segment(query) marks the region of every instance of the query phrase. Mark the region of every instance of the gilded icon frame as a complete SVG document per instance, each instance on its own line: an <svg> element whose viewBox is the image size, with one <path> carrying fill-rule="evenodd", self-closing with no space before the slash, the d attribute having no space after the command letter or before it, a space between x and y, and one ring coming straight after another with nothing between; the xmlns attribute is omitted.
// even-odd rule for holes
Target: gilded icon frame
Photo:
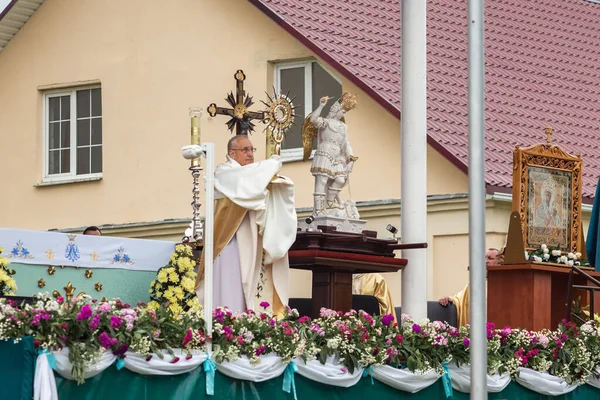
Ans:
<svg viewBox="0 0 600 400"><path fill-rule="evenodd" d="M557 146L549 144L539 144L527 147L516 147L513 153L513 210L519 213L524 246L526 250L538 250L543 243L551 247L559 247L562 251L577 252L582 252L582 213L581 209L582 193L582 160L579 155L575 156L564 151Z"/></svg>

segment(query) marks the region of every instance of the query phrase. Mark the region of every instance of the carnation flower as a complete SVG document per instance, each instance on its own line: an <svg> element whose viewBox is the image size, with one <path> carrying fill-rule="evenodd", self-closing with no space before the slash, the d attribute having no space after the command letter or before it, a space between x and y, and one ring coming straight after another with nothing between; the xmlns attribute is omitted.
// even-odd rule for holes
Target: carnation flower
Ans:
<svg viewBox="0 0 600 400"><path fill-rule="evenodd" d="M384 315L381 320L383 325L388 326L393 322L395 318L394 317L392 314L386 314L388 315Z"/></svg>

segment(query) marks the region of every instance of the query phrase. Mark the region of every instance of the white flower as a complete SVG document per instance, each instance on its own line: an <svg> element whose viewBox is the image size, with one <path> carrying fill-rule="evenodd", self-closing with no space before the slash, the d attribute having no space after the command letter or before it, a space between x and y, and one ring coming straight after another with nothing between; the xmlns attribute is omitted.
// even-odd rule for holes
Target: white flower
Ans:
<svg viewBox="0 0 600 400"><path fill-rule="evenodd" d="M561 250L556 250L557 254L557 256L561 256L562 252L561 254Z"/></svg>
<svg viewBox="0 0 600 400"><path fill-rule="evenodd" d="M542 244L541 247L542 250L547 250L547 245L546 244Z"/></svg>
<svg viewBox="0 0 600 400"><path fill-rule="evenodd" d="M563 256L560 257L560 261L563 263L566 263L567 259L567 257L563 255Z"/></svg>
<svg viewBox="0 0 600 400"><path fill-rule="evenodd" d="M548 254L549 253L549 249L548 248L544 248L543 251L544 254Z"/></svg>
<svg viewBox="0 0 600 400"><path fill-rule="evenodd" d="M552 250L551 253L551 255L555 257L560 256L560 251L558 250Z"/></svg>
<svg viewBox="0 0 600 400"><path fill-rule="evenodd" d="M525 259L528 260L530 259L529 253L527 251L523 252L525 253Z"/></svg>
<svg viewBox="0 0 600 400"><path fill-rule="evenodd" d="M575 258L575 254L571 252L569 252L567 256L569 260L570 259L574 259Z"/></svg>
<svg viewBox="0 0 600 400"><path fill-rule="evenodd" d="M569 266L573 266L574 265L574 261L573 260L569 260L565 263Z"/></svg>
<svg viewBox="0 0 600 400"><path fill-rule="evenodd" d="M582 257L582 253L578 252L576 252L575 255L576 259L580 259Z"/></svg>
<svg viewBox="0 0 600 400"><path fill-rule="evenodd" d="M546 253L543 255L543 259L547 261L549 260L550 256L550 254Z"/></svg>

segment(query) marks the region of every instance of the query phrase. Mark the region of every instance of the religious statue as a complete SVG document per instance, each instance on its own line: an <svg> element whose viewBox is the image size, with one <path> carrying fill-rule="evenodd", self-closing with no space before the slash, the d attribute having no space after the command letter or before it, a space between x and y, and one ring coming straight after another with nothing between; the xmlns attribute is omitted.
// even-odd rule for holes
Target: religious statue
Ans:
<svg viewBox="0 0 600 400"><path fill-rule="evenodd" d="M357 106L356 96L344 91L341 98L332 105L326 118L320 116L324 106L328 103L329 97L321 97L319 106L305 119L302 130L305 160L311 155L313 139L317 137L317 147L312 163L311 172L315 179L313 217L326 216L354 219L358 219L359 215L354 202L350 200L343 202L340 197L340 192L349 183L349 176L352 171L354 163L358 158L354 156L348 139L347 128L343 115Z"/></svg>

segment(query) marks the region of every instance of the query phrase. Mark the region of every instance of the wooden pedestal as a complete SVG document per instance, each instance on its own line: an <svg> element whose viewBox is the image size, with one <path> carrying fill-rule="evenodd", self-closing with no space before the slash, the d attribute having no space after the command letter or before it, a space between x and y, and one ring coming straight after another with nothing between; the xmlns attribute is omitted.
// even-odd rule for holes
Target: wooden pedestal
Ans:
<svg viewBox="0 0 600 400"><path fill-rule="evenodd" d="M500 328L507 326L531 330L555 329L562 319L567 317L567 300L569 267L555 266L539 263L523 264L494 266L488 267L487 289L487 320L494 323ZM574 300L581 295L581 305L587 305L589 301L589 291L575 290L572 295ZM574 278L574 284L583 285L588 285L584 277L576 274ZM600 272L586 272L596 279L600 279ZM595 304L599 304L600 293L596 292Z"/></svg>
<svg viewBox="0 0 600 400"><path fill-rule="evenodd" d="M321 307L346 312L351 310L352 304L352 274L360 273L387 272L396 272L406 265L407 259L351 253L349 252L318 250L290 250L288 254L291 268L311 270L313 274L312 285L312 318L318 318Z"/></svg>

